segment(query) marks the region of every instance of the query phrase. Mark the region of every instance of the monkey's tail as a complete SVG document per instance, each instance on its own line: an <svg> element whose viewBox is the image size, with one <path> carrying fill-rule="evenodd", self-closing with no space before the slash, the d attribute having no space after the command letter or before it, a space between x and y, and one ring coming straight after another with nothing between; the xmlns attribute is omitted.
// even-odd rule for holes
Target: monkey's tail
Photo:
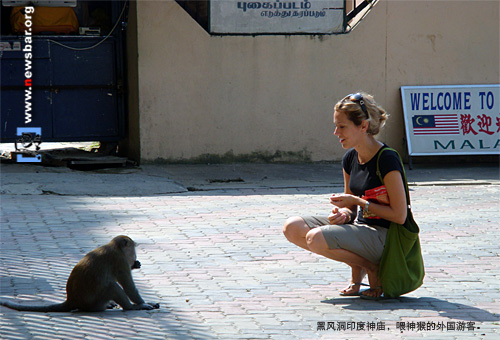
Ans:
<svg viewBox="0 0 500 340"><path fill-rule="evenodd" d="M24 305L19 304L7 301L0 301L0 305L13 309L20 311L24 311L47 312L68 312L74 310L69 305L67 301L61 303L49 305L42 306Z"/></svg>

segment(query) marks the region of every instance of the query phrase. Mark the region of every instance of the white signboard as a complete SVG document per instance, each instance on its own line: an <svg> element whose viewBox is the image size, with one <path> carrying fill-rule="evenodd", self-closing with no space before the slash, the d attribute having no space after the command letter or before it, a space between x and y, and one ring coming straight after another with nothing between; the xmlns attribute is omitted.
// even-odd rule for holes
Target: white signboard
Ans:
<svg viewBox="0 0 500 340"><path fill-rule="evenodd" d="M500 84L492 85L437 86L403 86L401 89L407 140L410 156L447 155L465 155L500 154Z"/></svg>
<svg viewBox="0 0 500 340"><path fill-rule="evenodd" d="M231 0L211 0L210 5L210 32L217 34L252 34L322 33L342 33L344 29L344 0L290 0L286 1L274 0L251 1Z"/></svg>

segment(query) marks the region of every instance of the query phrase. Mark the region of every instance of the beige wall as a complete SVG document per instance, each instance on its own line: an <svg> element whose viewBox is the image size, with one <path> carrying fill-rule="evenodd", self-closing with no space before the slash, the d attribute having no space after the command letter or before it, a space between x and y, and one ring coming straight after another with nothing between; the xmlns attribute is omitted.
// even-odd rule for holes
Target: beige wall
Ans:
<svg viewBox="0 0 500 340"><path fill-rule="evenodd" d="M205 154L223 155L231 151L235 155L281 151L310 156L310 160L340 160L344 152L333 135L332 109L337 100L349 93L360 90L372 93L391 115L387 127L380 135L381 140L404 152L404 133L400 91L401 85L450 84L482 84L499 82L499 1L381 1L353 32L345 35L313 36L210 36L173 1L142 1L137 2L138 76L140 153L142 161L193 159Z"/></svg>

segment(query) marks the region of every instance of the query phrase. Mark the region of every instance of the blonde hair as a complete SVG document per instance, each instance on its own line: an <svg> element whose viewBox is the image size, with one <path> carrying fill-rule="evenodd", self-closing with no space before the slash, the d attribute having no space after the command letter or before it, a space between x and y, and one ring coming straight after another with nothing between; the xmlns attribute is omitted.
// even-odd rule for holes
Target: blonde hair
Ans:
<svg viewBox="0 0 500 340"><path fill-rule="evenodd" d="M378 134L384 125L389 115L386 112L380 105L376 103L373 96L363 92L356 93L361 95L368 114L368 118L363 110L359 101L350 99L352 94L345 97L335 105L335 111L342 112L357 126L361 125L364 120L367 120L369 124L367 131L367 133L374 136Z"/></svg>

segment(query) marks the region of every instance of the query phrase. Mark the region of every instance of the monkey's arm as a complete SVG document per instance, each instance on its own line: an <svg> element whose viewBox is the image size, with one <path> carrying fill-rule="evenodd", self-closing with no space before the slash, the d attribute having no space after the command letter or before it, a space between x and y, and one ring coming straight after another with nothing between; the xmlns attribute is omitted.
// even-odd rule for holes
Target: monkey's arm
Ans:
<svg viewBox="0 0 500 340"><path fill-rule="evenodd" d="M148 310L153 309L157 309L160 307L159 303L148 303L144 302L137 289L133 281L132 277L131 272L123 274L119 278L119 282L128 298L136 305L131 309L144 309Z"/></svg>
<svg viewBox="0 0 500 340"><path fill-rule="evenodd" d="M118 281L123 288L123 289L130 300L136 304L142 304L145 302L144 301L140 295L133 281L131 271L130 271L122 273L118 278Z"/></svg>

